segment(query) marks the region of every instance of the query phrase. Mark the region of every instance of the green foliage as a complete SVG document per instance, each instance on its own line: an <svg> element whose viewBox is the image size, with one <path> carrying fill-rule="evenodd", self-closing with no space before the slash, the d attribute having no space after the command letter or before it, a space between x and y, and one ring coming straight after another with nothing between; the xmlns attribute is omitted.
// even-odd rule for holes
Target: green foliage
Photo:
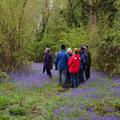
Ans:
<svg viewBox="0 0 120 120"><path fill-rule="evenodd" d="M72 48L77 47L78 47L79 49L80 45L87 44L89 43L89 39L88 34L86 29L81 27L82 28L74 28L70 30L66 33L67 32L61 32L60 36L60 40L59 43L62 44L63 43L67 45L67 46Z"/></svg>
<svg viewBox="0 0 120 120"><path fill-rule="evenodd" d="M0 108L5 108L0 110L0 116L2 113L2 119L4 114L8 116L9 120L15 119L16 120L20 119L24 120L28 119L37 120L53 120L74 119L79 119L77 118L83 119L87 119L88 117L88 110L92 110L89 112L90 118L88 119L92 119L94 117L94 113L98 112L101 116L102 115L108 115L108 113L111 117L112 115L119 116L120 99L115 97L112 93L117 91L115 89L113 92L113 88L116 87L116 83L114 81L106 79L101 79L101 75L100 78L97 79L87 83L86 85L82 84L76 89L72 89L64 90L58 86L57 85L56 79L53 79L52 82L47 84L42 87L38 88L35 86L29 87L17 86L16 89L6 89L13 85L11 84L12 85L6 83L4 84L0 84L0 103L3 107L0 106ZM92 89L96 90L94 91L88 91ZM96 94L95 98L93 99L94 94L95 96ZM112 112L108 110L111 110L112 107ZM96 97L97 95L97 99L96 101ZM57 113L55 112L57 109ZM104 99L102 98L105 97ZM91 101L94 100L93 102Z"/></svg>
<svg viewBox="0 0 120 120"><path fill-rule="evenodd" d="M52 48L55 47L53 45L55 44L51 41L47 39L45 40L43 40L39 42L39 41L34 43L32 47L30 49L31 53L33 53L32 56L32 60L38 62L39 62L43 61L43 57L45 48L48 47L49 47L53 50ZM52 46L52 47L51 48L51 46Z"/></svg>
<svg viewBox="0 0 120 120"><path fill-rule="evenodd" d="M109 113L110 115L110 113L119 112L120 108L120 98L111 98L107 97L109 98L104 98L98 101L94 101L90 104L88 104L88 109L92 107L94 107L94 110L99 114L103 116L104 115Z"/></svg>
<svg viewBox="0 0 120 120"><path fill-rule="evenodd" d="M6 74L8 73L2 72L0 69L0 82L3 82L11 80L10 79L10 77Z"/></svg>
<svg viewBox="0 0 120 120"><path fill-rule="evenodd" d="M39 42L35 42L33 46L31 48L32 53L33 51L34 56L33 56L35 61L39 61L43 60L43 54L46 47L50 47L51 48L53 52L55 52L59 50L60 50L60 46L61 44L65 44L67 48L68 47L72 47L70 48L78 47L79 49L80 45L87 44L91 43L90 42L89 39L89 35L87 29L87 28L83 27L85 26L79 28L75 28L75 27L70 29L66 27L66 29L64 29L64 26L61 26L57 25L59 26L55 25L57 26L55 27L47 33L46 34L43 39ZM64 21L63 22L62 20L63 24L65 24Z"/></svg>
<svg viewBox="0 0 120 120"><path fill-rule="evenodd" d="M10 120L10 117L8 115L4 114L1 113L0 116L0 120Z"/></svg>
<svg viewBox="0 0 120 120"><path fill-rule="evenodd" d="M105 42L102 44L101 45L99 49L99 52L98 61L100 68L104 70L105 71L109 72L110 73L115 73L113 74L117 73L116 74L118 73L118 75L120 71L119 70L119 61L120 63L119 52L120 51L119 47L111 43L107 42ZM107 55L107 60L106 58ZM108 44L109 43L109 47Z"/></svg>
<svg viewBox="0 0 120 120"><path fill-rule="evenodd" d="M120 55L119 57L120 51L120 37L119 24L119 20L120 18L118 17L119 15L119 11L116 16L116 18L112 27L113 28L109 28L109 26L105 25L106 26L102 26L105 24L101 24L100 26L99 33L98 31L99 36L98 39L99 39L97 44L98 46L98 58L97 60L99 68L109 73L114 74L120 74L120 65L119 67L120 59ZM106 58L107 56L107 60Z"/></svg>
<svg viewBox="0 0 120 120"><path fill-rule="evenodd" d="M14 84L13 86L13 84L9 82L7 82L3 83L5 82L1 83L0 88L0 89L4 91L5 90L14 90L16 88Z"/></svg>
<svg viewBox="0 0 120 120"><path fill-rule="evenodd" d="M99 19L101 19L101 14L99 13L108 14L109 14L107 19L108 23L109 26L112 27L114 23L115 18L117 11L116 7L114 5L116 1L117 0L106 0L104 1L103 1L99 7L98 14Z"/></svg>
<svg viewBox="0 0 120 120"><path fill-rule="evenodd" d="M9 109L10 116L11 115L13 116L16 115L14 116L19 115L24 116L26 113L25 109L19 106L16 106Z"/></svg>
<svg viewBox="0 0 120 120"><path fill-rule="evenodd" d="M39 14L36 14L36 10L37 11L40 4L41 3L36 0L34 3L33 0L30 1L26 0L9 0L11 1L5 0L1 0L0 3L0 57L1 55L0 64L0 68L4 69L6 70L14 68L16 69L17 68L25 65L29 58L29 53L28 55L27 49L32 43L36 36L34 35L36 34L35 31L36 25L34 17L35 17ZM30 13L29 11L32 9L32 10Z"/></svg>
<svg viewBox="0 0 120 120"><path fill-rule="evenodd" d="M0 96L0 107L1 111L3 109L5 109L10 105L19 103L21 101L21 97L15 94L10 96L4 97L6 96Z"/></svg>
<svg viewBox="0 0 120 120"><path fill-rule="evenodd" d="M38 62L43 60L43 55L45 47L50 47L54 53L59 50L61 44L65 44L66 46L71 48L78 47L83 44L87 44L90 48L92 55L92 60L94 66L100 69L108 72L111 74L120 74L120 64L119 66L120 58L119 59L120 35L119 29L120 21L120 0L105 0L107 1L99 0L92 1L80 0L54 0L50 3L49 0L38 0L34 1L24 0L23 1L19 0L1 0L0 3L0 57L1 55L0 64L0 68L4 69L4 70L20 68L24 67L30 61L34 61ZM105 57L108 56L108 59Z"/></svg>
<svg viewBox="0 0 120 120"><path fill-rule="evenodd" d="M6 98L2 96L0 98L0 109L5 109L8 104L8 102Z"/></svg>

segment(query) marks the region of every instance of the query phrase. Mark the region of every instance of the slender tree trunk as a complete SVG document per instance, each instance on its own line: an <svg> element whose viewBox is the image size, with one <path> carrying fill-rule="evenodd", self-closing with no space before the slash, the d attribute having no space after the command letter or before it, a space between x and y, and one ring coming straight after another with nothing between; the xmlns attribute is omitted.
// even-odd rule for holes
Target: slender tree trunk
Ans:
<svg viewBox="0 0 120 120"><path fill-rule="evenodd" d="M23 44L21 40L21 34L20 36L21 32L21 29L23 25L23 19L25 11L25 6L26 8L27 2L29 0L24 0L22 8L21 14L19 18L19 23L18 27L19 29L19 34L17 46L17 51L19 51L23 48L20 47L24 45L21 44Z"/></svg>
<svg viewBox="0 0 120 120"><path fill-rule="evenodd" d="M97 20L96 21L97 18L96 13L96 9L94 7L93 12L93 16L92 14L93 20L93 24L92 28L93 32L96 32Z"/></svg>
<svg viewBox="0 0 120 120"><path fill-rule="evenodd" d="M96 38L95 35L97 28L97 19L96 6L93 1L94 0L89 0L89 21L90 31L91 35L90 36L90 40L92 40Z"/></svg>
<svg viewBox="0 0 120 120"><path fill-rule="evenodd" d="M57 1L58 0L52 1L52 0L50 1L54 3L53 4L52 7L49 0L45 0L44 5L42 17L42 29L39 31L38 29L38 41L41 41L43 38L46 31L46 28L48 24L49 18L54 7Z"/></svg>

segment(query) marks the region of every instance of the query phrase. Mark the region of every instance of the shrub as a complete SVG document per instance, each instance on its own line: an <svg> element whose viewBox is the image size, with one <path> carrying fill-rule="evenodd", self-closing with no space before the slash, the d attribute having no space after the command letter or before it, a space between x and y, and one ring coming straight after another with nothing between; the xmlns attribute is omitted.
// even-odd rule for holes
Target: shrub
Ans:
<svg viewBox="0 0 120 120"><path fill-rule="evenodd" d="M9 116L4 114L0 114L0 120L10 120L10 117Z"/></svg>
<svg viewBox="0 0 120 120"><path fill-rule="evenodd" d="M6 96L8 97L4 96L0 96L0 108L1 110L5 109L10 105L11 105L15 104L20 103L21 99L21 97L15 94L16 95Z"/></svg>
<svg viewBox="0 0 120 120"><path fill-rule="evenodd" d="M118 56L120 53L120 49L117 45L116 47L112 42L104 42L100 45L99 49L98 58L97 62L98 61L99 68L103 70L109 72L107 73L115 74L119 74L120 70L119 72L119 67L120 57ZM108 45L109 43L109 47ZM107 56L107 60L106 58Z"/></svg>
<svg viewBox="0 0 120 120"><path fill-rule="evenodd" d="M9 81L10 79L11 78L7 75L8 74L0 70L0 82Z"/></svg>
<svg viewBox="0 0 120 120"><path fill-rule="evenodd" d="M19 115L24 116L26 113L25 109L21 107L17 106L10 108L9 111L10 115L14 115L12 116L16 115L14 116Z"/></svg>
<svg viewBox="0 0 120 120"><path fill-rule="evenodd" d="M35 42L31 48L30 49L31 52L29 53L32 53L33 60L39 62L39 61L43 61L43 57L44 51L46 47L50 47L51 48L53 53L54 53L59 50L60 50L60 48L61 44L65 44L67 48L68 47L74 48L75 47L80 47L80 45L85 44L89 44L89 40L88 33L87 29L83 27L79 28L75 28L69 29L68 27L66 31L61 30L57 36L56 34L51 32L47 33L46 34L42 40L38 42Z"/></svg>
<svg viewBox="0 0 120 120"><path fill-rule="evenodd" d="M6 109L7 105L8 105L8 101L7 101L6 97L0 96L0 109L3 110L1 109Z"/></svg>
<svg viewBox="0 0 120 120"><path fill-rule="evenodd" d="M93 102L88 104L87 107L87 109L93 108L95 112L96 111L98 114L103 115L110 113L119 112L120 108L120 98L104 98L98 101L93 101Z"/></svg>

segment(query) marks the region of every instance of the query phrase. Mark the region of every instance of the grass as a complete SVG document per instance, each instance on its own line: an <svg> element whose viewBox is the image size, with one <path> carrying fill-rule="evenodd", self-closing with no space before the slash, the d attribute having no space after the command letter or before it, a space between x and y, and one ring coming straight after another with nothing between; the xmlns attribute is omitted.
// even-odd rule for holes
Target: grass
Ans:
<svg viewBox="0 0 120 120"><path fill-rule="evenodd" d="M88 81L84 84L81 84L79 88L73 89L69 89L65 91L59 86L57 85L56 80L56 79L52 81L52 83L45 84L45 85L39 88L34 86L30 87L18 87L11 83L1 83L0 86L0 120L79 120L85 120L102 119L107 120L107 117L111 117L111 119L114 115L115 117L116 118L111 120L119 120L120 116L120 100L119 95L120 97L120 92L118 92L118 95L114 94L114 88L117 86L119 89L120 84L113 83L115 82L111 80L103 80L99 78L95 81Z"/></svg>

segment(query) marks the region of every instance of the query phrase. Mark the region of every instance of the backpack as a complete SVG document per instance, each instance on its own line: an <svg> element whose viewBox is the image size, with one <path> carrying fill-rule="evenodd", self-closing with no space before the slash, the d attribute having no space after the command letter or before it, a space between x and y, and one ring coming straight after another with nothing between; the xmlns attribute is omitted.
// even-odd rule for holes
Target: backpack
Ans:
<svg viewBox="0 0 120 120"><path fill-rule="evenodd" d="M69 68L69 72L75 74L73 73L78 73L80 69L80 56L81 55L78 54L74 55L69 59L68 64Z"/></svg>

